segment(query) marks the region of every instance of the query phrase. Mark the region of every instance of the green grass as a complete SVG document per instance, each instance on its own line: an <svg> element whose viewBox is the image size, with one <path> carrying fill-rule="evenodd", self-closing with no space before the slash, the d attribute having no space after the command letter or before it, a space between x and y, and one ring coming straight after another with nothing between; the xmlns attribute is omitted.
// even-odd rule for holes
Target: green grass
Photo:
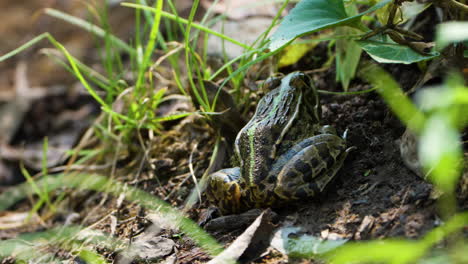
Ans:
<svg viewBox="0 0 468 264"><path fill-rule="evenodd" d="M45 191L49 192L63 188L69 188L107 193L117 196L123 195L127 201L136 203L148 209L156 211L167 217L170 222L177 222L180 230L190 237L209 253L213 255L220 253L221 248L215 240L204 231L195 223L181 214L181 213L163 201L137 188L128 186L125 184L108 178L98 174L74 173L67 173L65 174L60 174L44 176L32 185L28 183L24 183L15 188L0 194L0 210L5 210L17 202L31 195L43 193ZM33 249L35 245L30 241L29 249ZM7 256L11 252L6 252L3 257ZM0 242L0 248L9 248L3 246ZM60 227L54 232L61 232ZM3 245L10 243L8 239ZM37 239L36 236L31 240Z"/></svg>
<svg viewBox="0 0 468 264"><path fill-rule="evenodd" d="M141 129L149 129L158 132L161 122L185 117L191 113L181 113L163 117L154 116L156 109L165 98L165 90L159 90L154 93L147 88L153 87L151 79L146 78L148 71L153 64L153 55L157 47L166 52L172 52L167 44L175 40L170 37L177 34L169 32L170 39L163 39L159 32L162 17L176 21L176 26L170 30L182 29L184 33L184 45L188 72L195 72L200 77L204 78L206 73L198 71L194 65L200 63L205 66L205 61L198 60L207 56L199 56L191 47L200 30L234 43L248 50L252 48L202 25L193 23L194 7L188 20L181 18L177 15L162 11L162 1L157 1L154 7L145 6L145 1L139 1L139 5L127 3L123 5L135 8L136 30L134 46L130 45L113 35L110 27L107 22L107 11L93 6L87 6L91 13L97 17L103 27L54 9L44 9L45 14L74 25L94 35L101 52L101 60L105 73L95 71L69 53L67 49L50 34L46 32L36 37L12 51L0 57L0 61L6 60L44 40L48 40L55 49L46 49L41 51L74 75L100 105L104 115L94 124L93 137L97 137L102 143L94 149L77 149L68 153L71 157L69 165L100 163L100 157L111 154L116 143L123 144ZM58 174L49 174L45 165L42 173L32 176L24 167L22 170L28 182L1 194L0 210L5 210L26 197L35 195L39 197L30 213L45 212L44 204L49 207L49 212L54 212L56 204L63 199L65 193L61 192L58 199L52 202L50 193L64 187L85 189L121 195L124 188L119 182L109 183L110 179L101 176L72 173ZM180 229L196 241L208 252L214 255L220 252L220 246L198 226L158 199L135 188L127 198L154 210L164 211L180 220ZM13 240L4 241L6 251L2 251L0 255L5 257L14 253L18 259L28 260L39 256L28 254L35 249L35 240L40 239L73 252L73 235L67 236L67 228L45 231L23 238L29 243L20 247L22 254L9 250L11 245L20 245ZM130 103L128 112L116 112L113 108L113 102L123 99L119 97L128 90L129 85L121 79L125 70L118 56L119 52L126 53L130 58L133 72L136 79L128 99ZM187 94L180 77L181 71L178 60L179 52L175 52L167 58L173 67L174 77L182 94ZM206 93L203 89L199 92L205 95L203 99L199 97L204 106L204 111L213 109L215 103L206 101ZM99 256L88 250L78 254L94 258L98 263ZM109 185L122 187L118 192L109 190ZM99 89L105 91L106 96L100 97ZM69 240L69 246L64 246L62 240ZM75 232L81 232L81 228L76 226ZM53 237L58 237L61 242L57 243ZM247 56L253 56L255 52L250 52ZM47 152L47 141L43 150ZM224 67L229 68L234 61ZM150 36L147 40L144 36ZM198 31L193 32L192 28Z"/></svg>

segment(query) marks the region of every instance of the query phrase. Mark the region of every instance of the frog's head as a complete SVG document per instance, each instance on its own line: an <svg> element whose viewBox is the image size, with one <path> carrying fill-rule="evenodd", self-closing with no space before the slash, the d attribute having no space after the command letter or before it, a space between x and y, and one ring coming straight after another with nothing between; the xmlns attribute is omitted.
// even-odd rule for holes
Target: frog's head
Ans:
<svg viewBox="0 0 468 264"><path fill-rule="evenodd" d="M307 108L307 110L317 123L319 122L321 117L321 109L320 105L317 91L315 87L312 82L311 78L305 74L301 72L293 72L284 77L281 82L280 90L286 90L285 94L290 94L301 95L301 97L295 96L297 101L292 104L302 104L301 107Z"/></svg>
<svg viewBox="0 0 468 264"><path fill-rule="evenodd" d="M317 91L310 78L302 72L293 72L282 78L276 77L278 76L271 77L265 81L262 87L264 90L269 91L260 101L257 108L257 111L253 119L257 121L262 120L278 120L278 117L286 117L282 120L286 121L291 118L295 111L295 109L301 109L306 112L314 120L310 121L318 123L320 121L321 113Z"/></svg>

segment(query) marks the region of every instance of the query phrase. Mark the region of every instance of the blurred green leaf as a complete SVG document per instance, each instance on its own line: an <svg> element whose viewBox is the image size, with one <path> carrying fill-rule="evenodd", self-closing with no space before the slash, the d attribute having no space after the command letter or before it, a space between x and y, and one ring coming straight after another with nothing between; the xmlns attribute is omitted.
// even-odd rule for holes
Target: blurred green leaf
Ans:
<svg viewBox="0 0 468 264"><path fill-rule="evenodd" d="M289 256L299 258L310 258L316 255L322 254L326 252L330 251L341 246L349 240L344 239L338 240L324 240L314 236L306 235L302 235L295 239L289 239L287 243L287 251Z"/></svg>
<svg viewBox="0 0 468 264"><path fill-rule="evenodd" d="M165 202L154 196L137 188L128 186L120 182L105 177L98 174L74 173L61 174L45 176L35 182L40 190L46 188L49 192L63 187L76 188L83 190L90 190L103 192L115 195L124 195L127 200L137 203L141 206L163 213L171 221L176 221L179 228L184 232L209 253L213 255L217 255L222 251L222 247L208 234L195 223L191 220ZM0 194L0 211L5 210L20 200L37 193L28 183L23 183L7 190Z"/></svg>
<svg viewBox="0 0 468 264"><path fill-rule="evenodd" d="M296 227L284 227L276 231L274 238L272 240L271 245L276 249L283 253L291 257L298 258L313 258L314 256L323 254L339 247L348 242L348 239L326 240L313 236L305 234L300 234L301 232L300 228Z"/></svg>
<svg viewBox="0 0 468 264"><path fill-rule="evenodd" d="M327 28L341 26L351 26L364 30L365 28L360 22L360 18L364 15L381 8L392 0L383 0L367 10L357 15L349 17L346 13L342 0L304 0L299 2L282 21L276 32L272 35L269 47L272 52L284 46L292 41L296 38L302 36Z"/></svg>
<svg viewBox="0 0 468 264"><path fill-rule="evenodd" d="M362 263L367 263L371 262L400 264L405 263L410 263L423 255L425 249L422 245L412 241L398 240L388 240L384 241L374 241L348 244L336 250L334 255L331 259L333 264Z"/></svg>
<svg viewBox="0 0 468 264"><path fill-rule="evenodd" d="M419 111L409 98L404 94L399 85L392 77L392 76L376 64L374 63L366 62L361 64L358 73L359 77L369 82L379 93L383 97L390 108L397 116L401 120L413 131L418 134L422 131L425 121L425 117L423 113Z"/></svg>
<svg viewBox="0 0 468 264"><path fill-rule="evenodd" d="M424 167L431 170L430 179L445 192L453 192L459 176L460 174L462 153L461 146L457 129L450 123L450 119L446 116L442 114L435 114L428 119L420 139L419 148L418 147L420 160Z"/></svg>
<svg viewBox="0 0 468 264"><path fill-rule="evenodd" d="M422 111L427 112L431 112L439 109L448 107L454 103L454 93L450 90L445 87L438 86L440 87L434 87L426 88L420 92L416 93L415 97L415 101L418 106Z"/></svg>
<svg viewBox="0 0 468 264"><path fill-rule="evenodd" d="M468 221L468 212L455 215L443 225L432 230L426 234L424 238L418 241L410 240L399 240L393 239L381 240L377 240L365 242L350 242L325 255L330 261L330 263L338 264L359 263L381 263L404 264L414 263L425 255L437 243L463 228Z"/></svg>
<svg viewBox="0 0 468 264"><path fill-rule="evenodd" d="M50 228L44 231L20 234L17 238L4 240L0 241L0 259L10 256L14 256L17 260L30 261L26 263L59 263L59 256L48 253L45 249L53 245L65 250L72 251L80 251L80 257L85 257L86 263L107 263L101 255L83 248L88 245L97 245L116 251L118 251L128 247L128 241L119 239L105 233L80 226L70 225Z"/></svg>
<svg viewBox="0 0 468 264"><path fill-rule="evenodd" d="M394 43L380 41L370 40L366 40L362 41L357 41L358 45L364 50L375 60L380 63L398 63L409 64L421 61L432 59L440 55L438 52L431 52L429 56L422 55L413 50L409 47Z"/></svg>
<svg viewBox="0 0 468 264"><path fill-rule="evenodd" d="M95 264L103 264L108 263L103 256L100 255L92 251L88 250L81 250L79 254L80 258L84 260L86 263Z"/></svg>
<svg viewBox="0 0 468 264"><path fill-rule="evenodd" d="M445 194L439 198L440 212L446 217L455 212L455 191L464 161L463 162L462 144L458 130L463 128L468 121L468 101L466 101L468 90L463 84L465 80L456 74L450 74L443 85L418 91L415 100L428 117L426 121L419 140L418 155L421 164L427 172L428 178Z"/></svg>
<svg viewBox="0 0 468 264"><path fill-rule="evenodd" d="M437 113L445 115L445 118L453 125L459 129L464 127L466 123L468 123L468 99L468 87L464 86L464 81L462 76L458 74L450 73L443 85L436 86L423 89L416 93L415 100L420 109L426 113L431 114Z"/></svg>
<svg viewBox="0 0 468 264"><path fill-rule="evenodd" d="M442 23L437 25L436 36L436 46L438 50L441 50L449 44L456 42L460 42L468 40L468 22L453 21L449 22Z"/></svg>
<svg viewBox="0 0 468 264"><path fill-rule="evenodd" d="M435 87L426 88L420 92L416 93L415 100L420 109L427 112L435 111L439 109L449 108L454 105L466 105L468 108L468 88L463 86L457 86L449 88L445 86L439 86Z"/></svg>

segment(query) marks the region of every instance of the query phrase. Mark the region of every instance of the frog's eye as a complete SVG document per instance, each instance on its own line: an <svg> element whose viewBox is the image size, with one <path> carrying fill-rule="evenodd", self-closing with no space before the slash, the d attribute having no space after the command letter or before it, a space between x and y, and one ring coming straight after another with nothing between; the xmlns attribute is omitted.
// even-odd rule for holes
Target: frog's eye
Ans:
<svg viewBox="0 0 468 264"><path fill-rule="evenodd" d="M281 77L279 76L273 76L268 78L263 82L262 87L262 89L264 92L268 92L280 86L281 82Z"/></svg>
<svg viewBox="0 0 468 264"><path fill-rule="evenodd" d="M293 73L292 77L291 77L289 85L294 87L303 88L307 87L310 85L306 82L308 82L308 77L304 74L300 72L295 72L297 73Z"/></svg>

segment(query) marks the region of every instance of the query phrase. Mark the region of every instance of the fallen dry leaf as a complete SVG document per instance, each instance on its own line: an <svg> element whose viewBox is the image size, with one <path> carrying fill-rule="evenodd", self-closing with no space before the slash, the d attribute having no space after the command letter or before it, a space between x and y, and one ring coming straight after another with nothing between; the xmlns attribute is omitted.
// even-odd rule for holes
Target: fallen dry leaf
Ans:
<svg viewBox="0 0 468 264"><path fill-rule="evenodd" d="M159 236L154 236L154 234L150 232L151 233L146 233L136 239L132 244L130 249L121 254L119 260L116 262L120 264L126 263L130 263L135 260L140 260L147 261L151 262L166 256L170 255L173 251L175 246L175 242L173 240Z"/></svg>
<svg viewBox="0 0 468 264"><path fill-rule="evenodd" d="M238 262L241 263L246 263L252 261L260 256L269 246L273 233L274 228L276 228L275 222L276 214L269 209L267 209L245 230L243 234L238 237L228 248L209 262L210 264Z"/></svg>
<svg viewBox="0 0 468 264"><path fill-rule="evenodd" d="M1 212L0 215L0 230L18 228L26 225L30 225L34 223L38 223L39 219L39 217L35 214L31 215L29 211L27 212L12 212L6 211L8 212Z"/></svg>

